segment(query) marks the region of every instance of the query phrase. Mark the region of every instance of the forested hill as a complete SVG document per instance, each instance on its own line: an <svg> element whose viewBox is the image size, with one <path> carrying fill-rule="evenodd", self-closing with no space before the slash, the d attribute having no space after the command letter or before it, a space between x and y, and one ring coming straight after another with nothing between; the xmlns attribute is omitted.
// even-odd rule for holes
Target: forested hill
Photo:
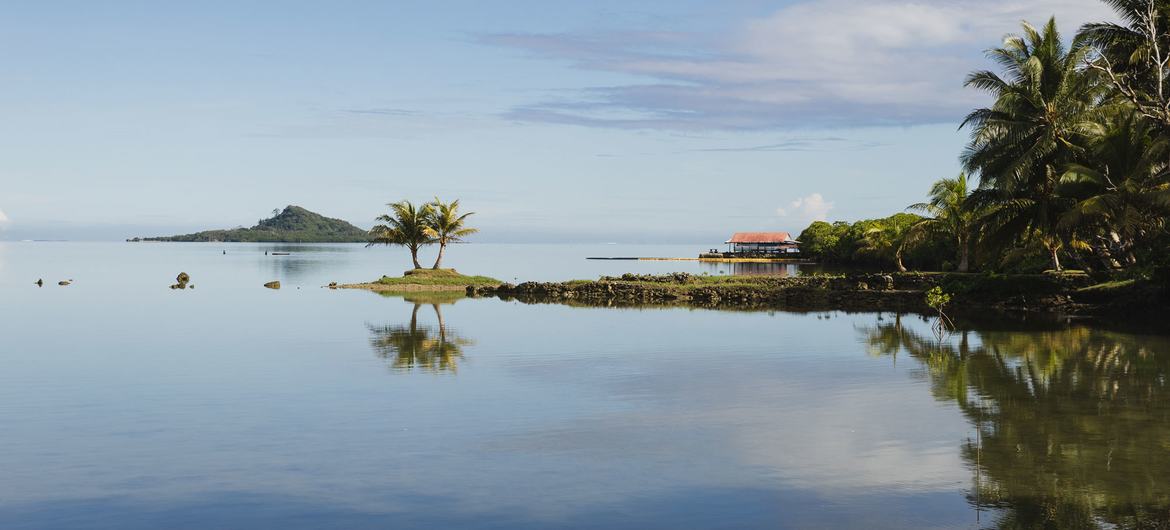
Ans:
<svg viewBox="0 0 1170 530"><path fill-rule="evenodd" d="M303 243L322 242L368 242L368 232L343 220L328 218L298 206L290 205L272 218L261 220L257 225L250 228L241 228L203 231L197 233L165 237L135 238L130 241L210 242L299 242Z"/></svg>

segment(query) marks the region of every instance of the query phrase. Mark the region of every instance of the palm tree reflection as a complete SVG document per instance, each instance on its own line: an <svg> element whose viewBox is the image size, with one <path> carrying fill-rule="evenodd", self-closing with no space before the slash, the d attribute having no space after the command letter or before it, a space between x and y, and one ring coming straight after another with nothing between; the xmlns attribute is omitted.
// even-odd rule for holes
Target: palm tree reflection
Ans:
<svg viewBox="0 0 1170 530"><path fill-rule="evenodd" d="M954 342L942 343L911 330L899 318L865 330L865 339L872 355L892 355L904 352L923 366L937 400L954 403L976 428L978 438L965 444L961 452L976 474L970 500L977 508L1002 508L996 528L1162 528L1170 526L1170 359L1170 340L1164 337L1139 336L1083 327L1037 332L967 332Z"/></svg>
<svg viewBox="0 0 1170 530"><path fill-rule="evenodd" d="M370 343L377 355L389 361L395 371L410 371L417 370L435 373L445 372L456 373L460 362L464 356L464 347L474 344L471 340L462 337L447 327L440 305L453 303L456 298L428 296L424 298L414 297L405 297L407 302L413 303L410 320L406 325L386 325L380 326L368 325L371 333ZM423 305L430 305L436 317L438 327L419 324L419 312Z"/></svg>

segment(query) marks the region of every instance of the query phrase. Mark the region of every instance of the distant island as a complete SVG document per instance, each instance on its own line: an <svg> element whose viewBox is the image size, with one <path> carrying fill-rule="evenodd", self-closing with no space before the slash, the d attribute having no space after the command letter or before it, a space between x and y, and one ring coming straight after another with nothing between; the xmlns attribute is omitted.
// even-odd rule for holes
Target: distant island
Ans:
<svg viewBox="0 0 1170 530"><path fill-rule="evenodd" d="M371 239L368 232L343 220L326 217L298 206L290 205L270 218L261 220L258 224L250 228L241 228L203 231L191 234L163 237L133 238L127 240L132 242L145 241L178 242L276 242L299 243L330 243L367 242Z"/></svg>

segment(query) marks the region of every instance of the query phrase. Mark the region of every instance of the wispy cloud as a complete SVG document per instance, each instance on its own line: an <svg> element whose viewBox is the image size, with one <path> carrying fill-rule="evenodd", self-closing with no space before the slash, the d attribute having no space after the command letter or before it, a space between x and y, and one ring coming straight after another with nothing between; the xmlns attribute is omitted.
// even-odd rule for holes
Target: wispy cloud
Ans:
<svg viewBox="0 0 1170 530"><path fill-rule="evenodd" d="M999 43L1004 34L1017 30L1020 19L1041 23L1054 13L1068 36L1086 21L1113 19L1105 4L1089 0L1036 0L1025 4L1015 0L909 2L897 0L828 0L793 4L762 18L744 21L728 35L669 32L610 32L543 34L501 34L485 36L483 42L525 50L535 57L570 61L576 68L640 76L649 82L588 88L568 96L520 105L505 114L512 120L632 129L717 130L757 130L799 127L898 125L957 122L971 107L980 103L982 95L962 87L962 79L971 70L989 65L980 52Z"/></svg>
<svg viewBox="0 0 1170 530"><path fill-rule="evenodd" d="M882 144L875 142L860 142L840 137L797 137L770 144L692 149L691 152L798 152L858 150L881 146Z"/></svg>
<svg viewBox="0 0 1170 530"><path fill-rule="evenodd" d="M343 112L351 114L376 115L407 117L419 116L423 113L414 110L397 108L355 108L351 109L343 109Z"/></svg>

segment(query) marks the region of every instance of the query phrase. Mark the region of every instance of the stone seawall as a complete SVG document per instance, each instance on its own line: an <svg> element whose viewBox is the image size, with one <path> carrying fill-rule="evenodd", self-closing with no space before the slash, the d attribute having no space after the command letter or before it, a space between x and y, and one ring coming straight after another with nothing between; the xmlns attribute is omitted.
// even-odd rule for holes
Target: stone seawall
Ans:
<svg viewBox="0 0 1170 530"><path fill-rule="evenodd" d="M674 305L726 309L765 309L928 312L924 292L937 286L954 296L948 312L958 313L990 310L1086 314L1116 308L1115 297L1080 292L1094 282L1088 276L1069 274L1054 275L1048 274L1001 276L978 274L939 273L854 274L843 275L712 277L676 273L664 275L625 275L618 277L603 277L596 281L506 283L496 287L474 287L467 290L469 296L491 296L528 303L562 303L575 305L612 306Z"/></svg>

